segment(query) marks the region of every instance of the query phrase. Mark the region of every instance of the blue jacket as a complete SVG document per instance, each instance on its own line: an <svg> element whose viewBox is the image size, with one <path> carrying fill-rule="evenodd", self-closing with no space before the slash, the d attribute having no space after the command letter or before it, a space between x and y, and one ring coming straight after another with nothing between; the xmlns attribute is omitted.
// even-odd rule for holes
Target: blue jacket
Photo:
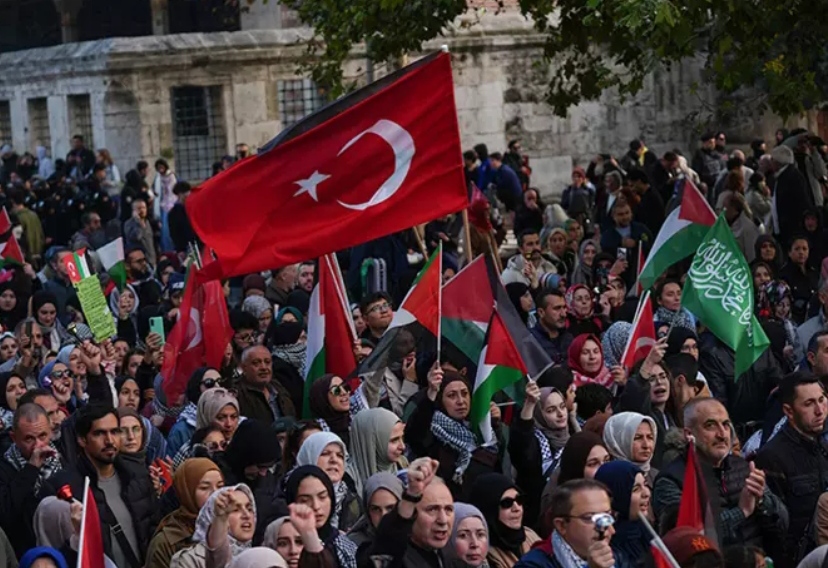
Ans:
<svg viewBox="0 0 828 568"><path fill-rule="evenodd" d="M172 428L167 438L166 447L166 455L169 457L174 457L182 446L186 443L189 442L196 429L185 420L179 419Z"/></svg>
<svg viewBox="0 0 828 568"><path fill-rule="evenodd" d="M568 356L568 349L574 338L568 331L561 330L558 337L554 340L550 338L546 330L539 323L530 329L532 336L537 340L541 347L549 356L554 364L558 365L562 364L566 364Z"/></svg>
<svg viewBox="0 0 828 568"><path fill-rule="evenodd" d="M555 558L551 543L551 538L547 538L537 544L514 565L514 568L563 568L562 564ZM615 560L614 568L631 568L635 566L622 552L613 549Z"/></svg>
<svg viewBox="0 0 828 568"><path fill-rule="evenodd" d="M497 171L493 172L493 180L497 187L507 190L512 193L519 202L520 202L523 193L523 189L519 178L515 171L504 163Z"/></svg>

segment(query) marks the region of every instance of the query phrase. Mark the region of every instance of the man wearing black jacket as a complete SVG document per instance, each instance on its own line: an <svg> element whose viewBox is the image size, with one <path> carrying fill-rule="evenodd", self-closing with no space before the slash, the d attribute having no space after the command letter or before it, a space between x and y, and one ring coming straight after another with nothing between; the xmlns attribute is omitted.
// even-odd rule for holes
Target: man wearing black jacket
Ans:
<svg viewBox="0 0 828 568"><path fill-rule="evenodd" d="M779 395L787 421L778 434L769 441L758 453L755 460L756 467L765 471L768 486L786 504L790 517L789 529L784 542L785 555L774 556L776 566L787 568L796 566L801 557L815 547L813 520L818 497L828 488L828 447L821 437L828 412L828 404L824 390L816 377L808 372L797 372L786 376L780 384Z"/></svg>
<svg viewBox="0 0 828 568"><path fill-rule="evenodd" d="M773 233L783 247L789 246L791 237L800 230L803 212L815 206L805 179L796 167L793 151L785 145L774 148L771 154L775 180L771 210L771 217Z"/></svg>
<svg viewBox="0 0 828 568"><path fill-rule="evenodd" d="M173 193L177 196L178 200L171 210L168 215L168 220L170 233L176 252L187 252L189 243L199 243L198 237L194 231L188 217L185 207L185 203L191 191L191 187L189 183L182 181L175 184L173 188Z"/></svg>
<svg viewBox="0 0 828 568"><path fill-rule="evenodd" d="M75 465L55 476L51 485L57 489L68 483L76 499L83 499L84 480L87 476L99 511L105 554L114 560L117 566L124 568L142 568L144 555L157 524L158 511L156 494L148 471L144 464L130 461L120 456L121 439L118 415L110 405L92 404L79 411L75 425L78 446L81 450Z"/></svg>

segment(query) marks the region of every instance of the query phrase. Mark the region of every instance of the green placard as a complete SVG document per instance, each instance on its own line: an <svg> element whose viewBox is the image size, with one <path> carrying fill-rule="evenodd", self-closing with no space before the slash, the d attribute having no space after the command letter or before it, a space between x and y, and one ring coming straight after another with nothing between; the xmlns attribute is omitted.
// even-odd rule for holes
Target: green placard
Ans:
<svg viewBox="0 0 828 568"><path fill-rule="evenodd" d="M112 313L110 311L97 276L94 275L83 279L76 284L77 293L86 321L98 343L116 335L117 331Z"/></svg>

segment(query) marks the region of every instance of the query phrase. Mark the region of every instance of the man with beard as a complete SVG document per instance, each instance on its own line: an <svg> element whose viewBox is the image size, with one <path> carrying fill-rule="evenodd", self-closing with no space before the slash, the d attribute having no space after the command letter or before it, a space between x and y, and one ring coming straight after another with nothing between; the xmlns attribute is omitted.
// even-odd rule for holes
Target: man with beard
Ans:
<svg viewBox="0 0 828 568"><path fill-rule="evenodd" d="M518 236L519 253L510 258L502 274L503 283L507 284L519 282L525 284L534 290L538 289L540 276L547 273L556 274L557 270L554 265L543 257L541 253L541 245L539 233L533 229L527 229Z"/></svg>
<svg viewBox="0 0 828 568"><path fill-rule="evenodd" d="M314 278L315 266L313 262L308 261L300 263L297 276L297 288L303 290L309 294L312 293L314 282Z"/></svg>
<svg viewBox="0 0 828 568"><path fill-rule="evenodd" d="M566 362L568 349L574 338L566 329L567 317L567 309L563 293L554 289L548 289L541 292L535 299L537 308L538 322L530 331L539 344L550 357L555 364L561 364Z"/></svg>
<svg viewBox="0 0 828 568"><path fill-rule="evenodd" d="M138 198L132 203L132 217L124 223L123 232L125 248L142 248L145 252L149 264L154 267L156 264L156 255L154 241L154 236L152 226L148 217L148 207L147 203L144 199Z"/></svg>
<svg viewBox="0 0 828 568"><path fill-rule="evenodd" d="M776 556L778 567L787 568L795 566L799 557L814 547L813 530L809 530L819 495L828 488L828 447L821 437L828 411L828 403L822 386L812 373L799 371L783 377L779 387L779 395L787 422L776 436L769 441L758 453L755 460L756 467L765 471L767 482L773 493L779 496L788 508L790 519L789 528L784 543L785 555Z"/></svg>
<svg viewBox="0 0 828 568"><path fill-rule="evenodd" d="M74 466L56 475L51 485L56 490L67 484L71 487L73 496L78 499L84 498L84 479L88 477L100 516L105 554L114 560L115 565L126 568L140 568L143 564L143 557L159 519L156 495L148 470L143 464L123 459L120 455L121 435L118 416L114 408L108 405L92 404L79 410L75 425L78 445L81 451Z"/></svg>
<svg viewBox="0 0 828 568"><path fill-rule="evenodd" d="M138 296L139 304L143 307L147 307L160 304L162 296L162 286L154 277L148 263L148 256L143 248L137 247L127 251L125 257L125 263L127 272L128 282L135 289Z"/></svg>

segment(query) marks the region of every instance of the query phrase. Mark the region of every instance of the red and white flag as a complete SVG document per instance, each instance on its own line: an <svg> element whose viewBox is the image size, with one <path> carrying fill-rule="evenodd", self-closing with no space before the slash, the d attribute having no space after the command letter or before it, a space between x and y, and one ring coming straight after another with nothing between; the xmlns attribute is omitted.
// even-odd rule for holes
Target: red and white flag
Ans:
<svg viewBox="0 0 828 568"><path fill-rule="evenodd" d="M98 510L95 499L89 484L89 478L86 477L84 487L83 510L79 540L77 568L104 568L105 564L104 555L104 547Z"/></svg>
<svg viewBox="0 0 828 568"><path fill-rule="evenodd" d="M25 259L21 248L15 236L11 234L6 242L0 243L0 267L17 266L23 266L25 263Z"/></svg>
<svg viewBox="0 0 828 568"><path fill-rule="evenodd" d="M656 334L654 322L654 315L650 298L650 293L648 290L641 299L637 310L623 355L620 361L622 366L628 369L632 369L638 361L644 360L656 343Z"/></svg>
<svg viewBox="0 0 828 568"><path fill-rule="evenodd" d="M466 186L454 93L450 54L438 51L327 106L285 131L250 157L201 184L187 200L186 208L194 229L202 241L216 252L219 264L208 268L199 278L239 275L279 267L347 248L465 209L469 202Z"/></svg>

